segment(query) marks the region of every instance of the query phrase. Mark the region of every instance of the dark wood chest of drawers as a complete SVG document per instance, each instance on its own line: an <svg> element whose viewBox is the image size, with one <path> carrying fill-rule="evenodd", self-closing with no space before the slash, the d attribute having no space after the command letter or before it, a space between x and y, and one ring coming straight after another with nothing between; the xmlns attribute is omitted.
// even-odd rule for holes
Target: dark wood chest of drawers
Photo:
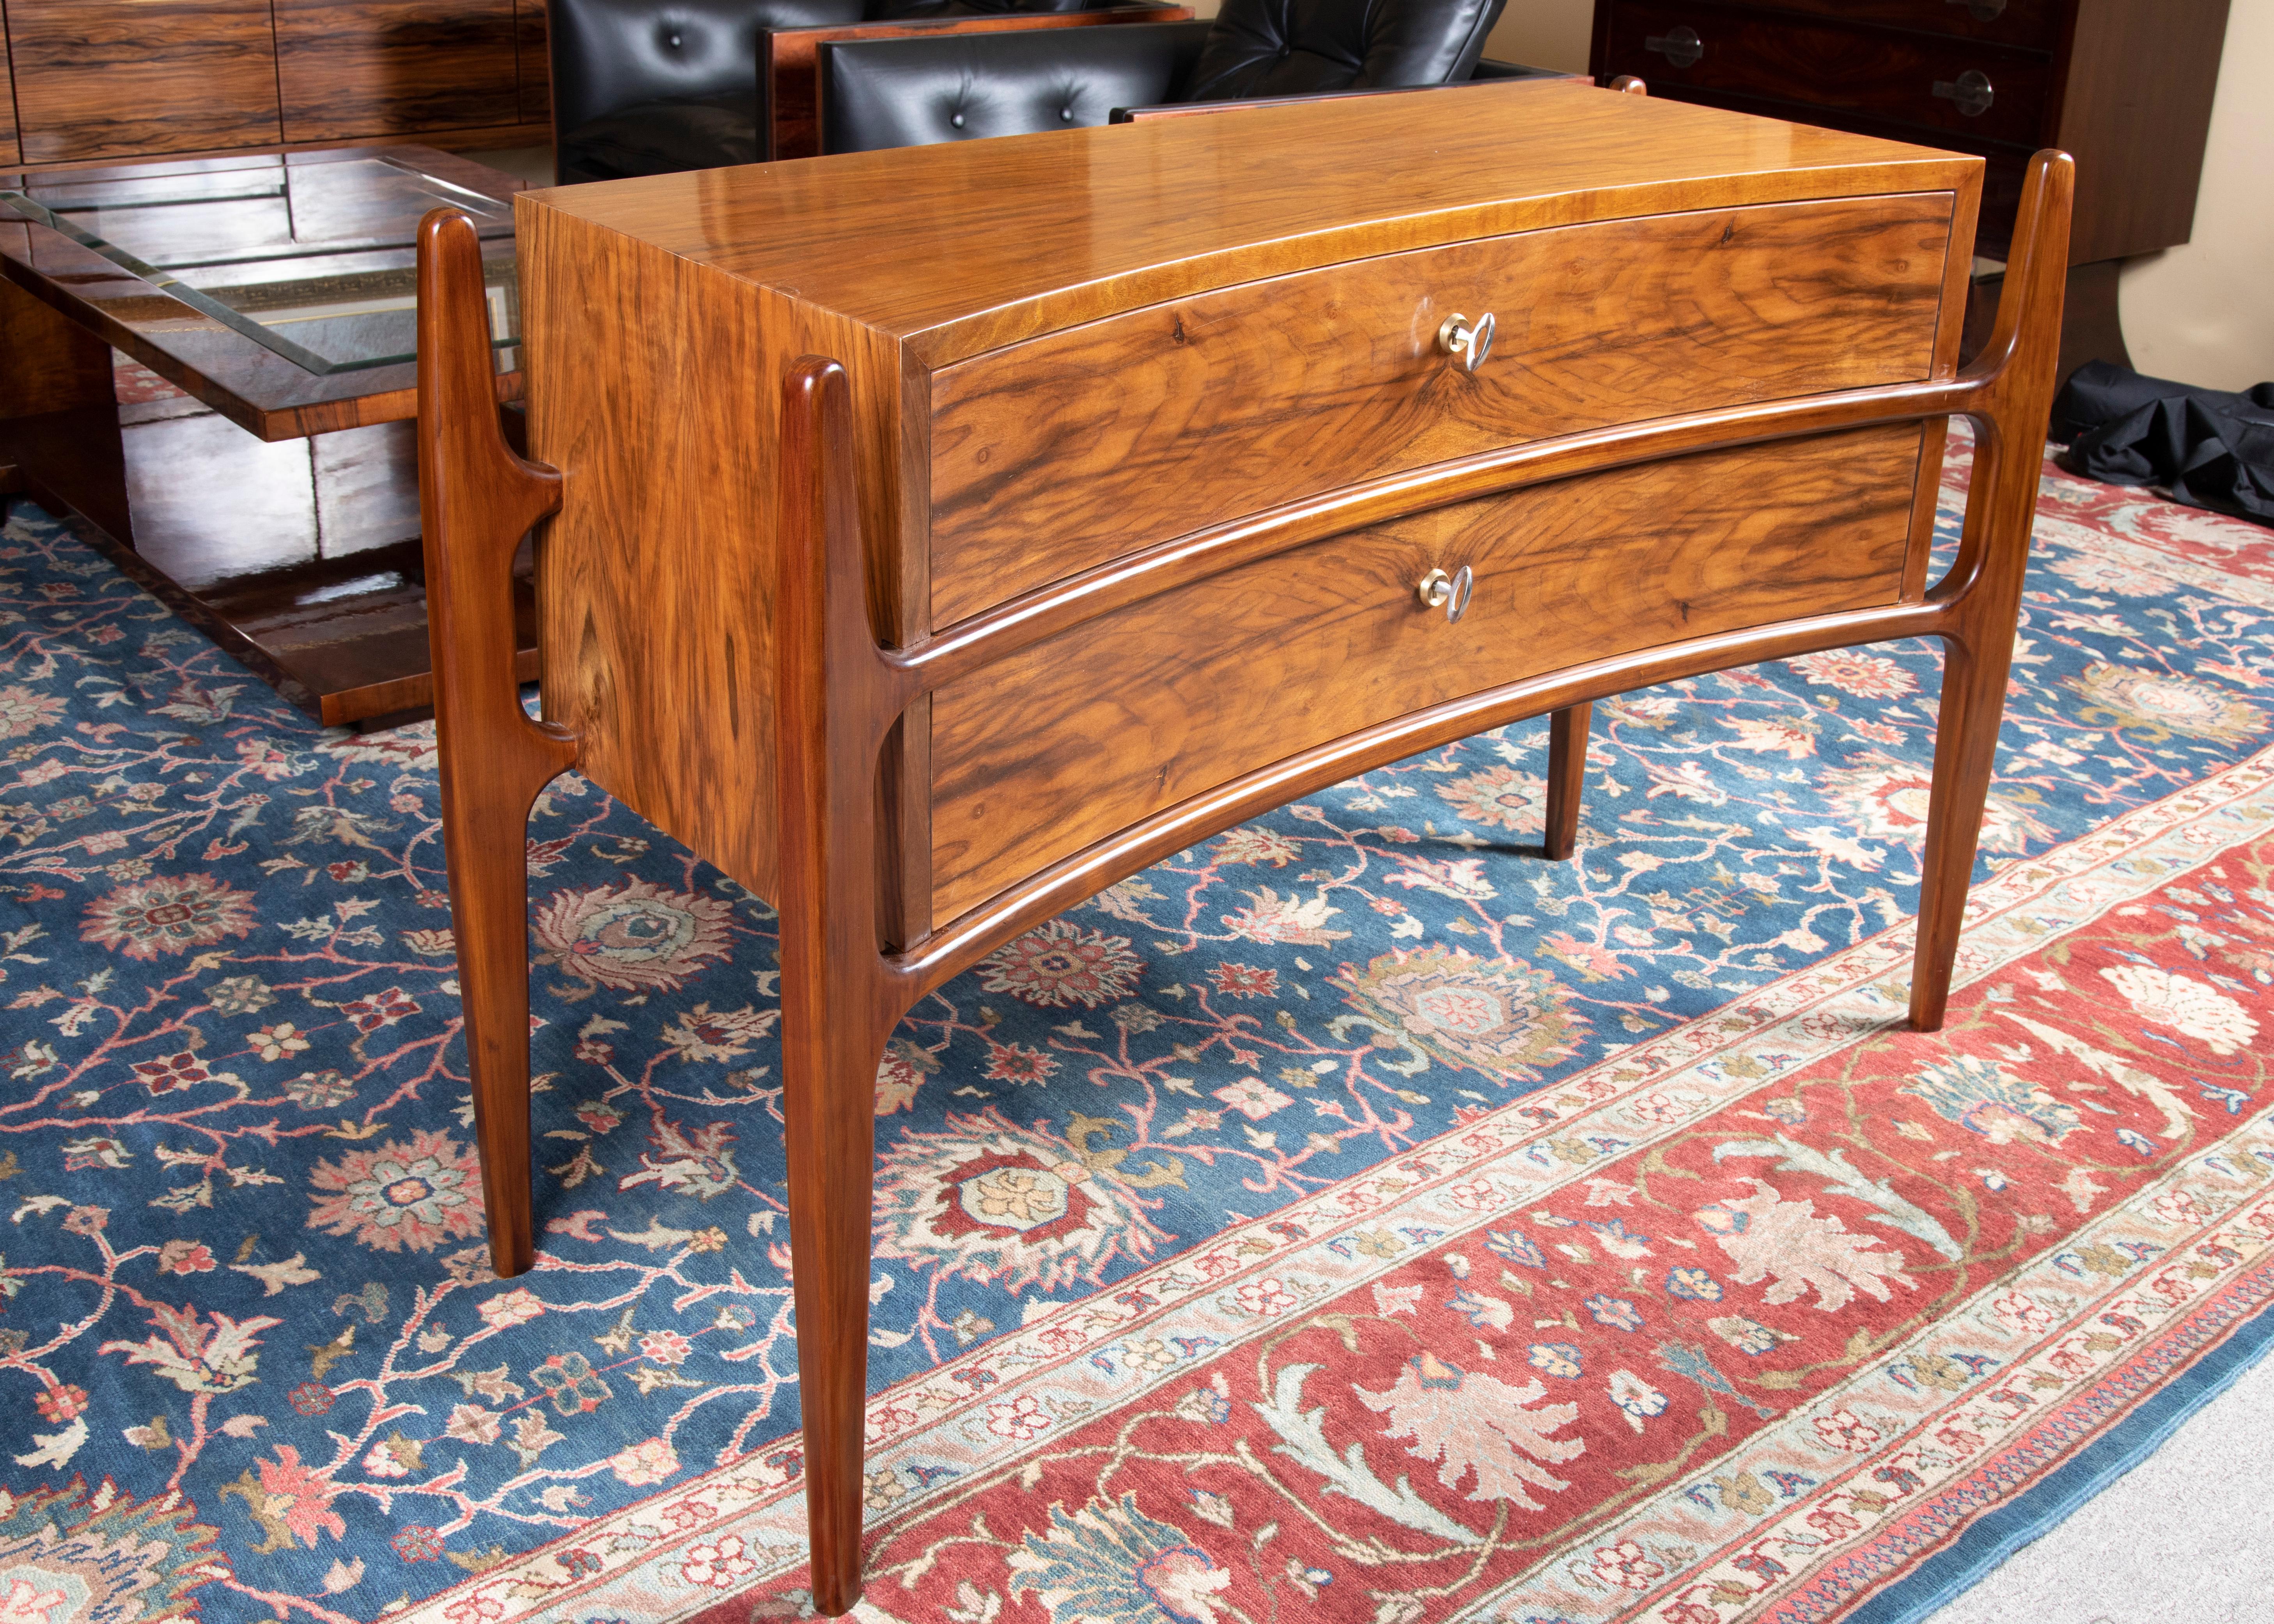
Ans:
<svg viewBox="0 0 2274 1624"><path fill-rule="evenodd" d="M2001 257L2009 241L2027 158L2037 147L2062 147L2076 158L2077 189L2070 261L2078 266L2138 255L2187 241L2228 7L2225 0L1596 0L1592 67L1597 76L1638 75L1654 94L1947 147L1984 157L1986 169L1977 252Z"/></svg>

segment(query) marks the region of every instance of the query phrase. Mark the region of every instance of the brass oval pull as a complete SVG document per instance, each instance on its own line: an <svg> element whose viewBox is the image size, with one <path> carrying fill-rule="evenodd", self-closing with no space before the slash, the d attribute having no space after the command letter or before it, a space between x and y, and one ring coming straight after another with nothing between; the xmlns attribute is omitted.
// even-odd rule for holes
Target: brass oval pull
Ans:
<svg viewBox="0 0 2274 1624"><path fill-rule="evenodd" d="M1487 360L1491 350L1496 325L1495 316L1487 311L1472 324L1464 313L1457 312L1448 317L1439 328L1437 338L1440 350L1459 362L1465 370L1472 373Z"/></svg>
<svg viewBox="0 0 2274 1624"><path fill-rule="evenodd" d="M1472 596L1474 578L1471 568L1465 565L1449 575L1442 568L1431 568L1417 584L1416 597L1425 608L1444 608L1449 623L1457 622L1465 613Z"/></svg>

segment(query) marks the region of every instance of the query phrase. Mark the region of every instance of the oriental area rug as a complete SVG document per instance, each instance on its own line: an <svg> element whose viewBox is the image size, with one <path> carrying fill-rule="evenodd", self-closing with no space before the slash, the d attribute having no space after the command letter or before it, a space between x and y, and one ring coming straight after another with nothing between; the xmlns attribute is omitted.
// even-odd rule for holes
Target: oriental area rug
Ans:
<svg viewBox="0 0 2274 1624"><path fill-rule="evenodd" d="M2105 1480L2261 1350L2274 1297L2274 557L2263 530L2048 471L2019 658L1947 1030L1902 1026L1938 657L1918 644L1814 656L1634 694L1597 707L1578 860L1539 857L1546 724L1515 726L1365 776L1182 853L1002 951L914 1011L878 1072L866 1620L962 1624L1908 1623ZM539 1259L511 1282L486 1268L428 728L356 737L309 724L49 516L18 501L0 548L0 1620L736 1624L808 1613L770 909L574 777L543 796L531 827Z"/></svg>

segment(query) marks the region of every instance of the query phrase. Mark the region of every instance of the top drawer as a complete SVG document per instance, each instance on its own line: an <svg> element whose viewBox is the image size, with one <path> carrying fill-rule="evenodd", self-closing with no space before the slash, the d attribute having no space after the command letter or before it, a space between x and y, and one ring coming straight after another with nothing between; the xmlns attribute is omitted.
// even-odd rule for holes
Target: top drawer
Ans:
<svg viewBox="0 0 2274 1624"><path fill-rule="evenodd" d="M1972 140L2029 146L2039 140L2052 80L2050 59L2039 53L2008 50L1974 41L1787 19L1688 0L1623 0L1612 6L1602 44L1606 72L1636 74L1654 88L1679 96L1688 91L1721 92L1851 114L1864 113L1926 132L1944 132Z"/></svg>
<svg viewBox="0 0 2274 1624"><path fill-rule="evenodd" d="M1810 14L1841 23L1871 24L2050 51L2056 44L2064 10L2064 0L1770 0L1751 7Z"/></svg>
<svg viewBox="0 0 2274 1624"><path fill-rule="evenodd" d="M1361 260L1196 296L1039 337L944 368L932 378L930 608L935 628L1149 543L1360 480L1531 440L1682 412L1928 377L1952 226L1953 193L1932 192L1713 210L1561 228ZM1473 374L1438 351L1437 332L1448 315L1491 312L1498 327L1491 355Z"/></svg>

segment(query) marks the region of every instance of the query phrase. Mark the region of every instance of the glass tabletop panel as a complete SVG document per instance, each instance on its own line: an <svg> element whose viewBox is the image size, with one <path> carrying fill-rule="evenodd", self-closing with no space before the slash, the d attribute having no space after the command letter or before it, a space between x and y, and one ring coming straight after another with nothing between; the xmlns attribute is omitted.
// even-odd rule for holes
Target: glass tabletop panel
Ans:
<svg viewBox="0 0 2274 1624"><path fill-rule="evenodd" d="M519 324L511 205L380 155L319 163L270 162L217 171L30 181L19 190L0 191L0 207L61 232L210 319L218 320L318 375L401 364L415 357L415 229L423 214L440 205L461 208L474 219L483 246L493 342L501 353L516 346Z"/></svg>

